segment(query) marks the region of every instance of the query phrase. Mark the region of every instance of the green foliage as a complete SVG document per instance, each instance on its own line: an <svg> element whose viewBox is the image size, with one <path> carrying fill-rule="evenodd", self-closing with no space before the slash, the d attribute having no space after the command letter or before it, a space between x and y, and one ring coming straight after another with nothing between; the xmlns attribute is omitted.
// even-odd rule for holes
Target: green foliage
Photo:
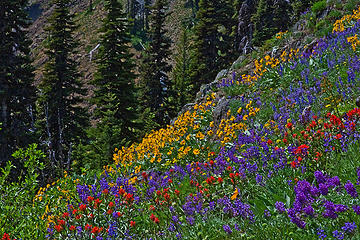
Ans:
<svg viewBox="0 0 360 240"><path fill-rule="evenodd" d="M194 86L196 92L202 84L208 83L214 80L218 72L222 69L228 67L235 56L232 54L233 48L233 37L231 34L234 22L232 18L234 9L233 9L231 1L219 1L209 0L211 1L200 0L199 5L199 10L197 13L197 17L198 21L194 28L194 33L195 37L194 42L194 54L190 69L191 69L191 80Z"/></svg>
<svg viewBox="0 0 360 240"><path fill-rule="evenodd" d="M95 114L99 121L93 134L91 134L93 139L91 144L98 158L102 158L102 161L98 162L100 166L105 165L110 162L115 148L125 145L138 139L140 125L137 120L139 117L138 113L137 92L134 81L136 77L134 72L135 66L133 62L133 56L130 52L130 44L131 40L130 31L130 25L122 6L117 0L110 0L106 2L105 7L108 13L100 30L101 34L101 45L97 59L98 67L93 83L95 87L93 102L96 105Z"/></svg>
<svg viewBox="0 0 360 240"><path fill-rule="evenodd" d="M352 11L359 5L359 1L357 0L347 0L344 6L342 7L347 11L348 11L349 14L352 14Z"/></svg>
<svg viewBox="0 0 360 240"><path fill-rule="evenodd" d="M253 15L252 19L254 26L254 34L253 38L254 44L260 46L264 40L270 39L274 34L280 31L286 31L290 23L291 6L288 1L277 1L275 5L272 1L264 0L260 0L258 4L256 13Z"/></svg>
<svg viewBox="0 0 360 240"><path fill-rule="evenodd" d="M323 1L318 1L313 4L311 8L312 12L316 14L318 14L325 10L327 6L326 2L328 1L325 0L321 0Z"/></svg>
<svg viewBox="0 0 360 240"><path fill-rule="evenodd" d="M24 165L24 169L26 172L24 179L20 179L16 182L10 182L9 177L15 166L9 161L5 168L0 168L0 232L11 232L15 234L12 237L27 239L44 239L44 234L45 222L41 220L41 209L45 206L40 206L37 204L33 204L33 199L39 186L39 177L45 167L43 163L45 155L41 150L38 150L36 144L32 144L26 149L20 149L13 154L13 158L20 160Z"/></svg>
<svg viewBox="0 0 360 240"><path fill-rule="evenodd" d="M11 159L11 154L19 147L23 147L30 143L34 140L32 135L33 125L33 118L34 104L36 96L33 84L34 77L30 57L30 42L27 36L27 29L30 21L25 11L27 5L27 1L21 0L2 0L0 3L0 99L0 122L2 122L3 129L0 135L0 163L5 163ZM20 168L18 163L13 164Z"/></svg>
<svg viewBox="0 0 360 240"><path fill-rule="evenodd" d="M172 79L174 91L175 93L173 101L177 102L176 103L175 111L173 115L180 111L182 107L193 99L193 89L194 87L191 81L190 76L190 66L192 54L191 53L191 43L192 33L187 27L183 25L181 35L179 40L177 43L177 52L175 56L175 60L176 62L172 72Z"/></svg>
<svg viewBox="0 0 360 240"><path fill-rule="evenodd" d="M294 14L295 19L298 19L299 15L303 13L310 7L311 7L312 1L313 0L296 0L292 1L292 6Z"/></svg>
<svg viewBox="0 0 360 240"><path fill-rule="evenodd" d="M38 123L41 139L47 143L44 147L47 148L48 157L52 167L57 169L58 173L62 173L64 169L69 169L72 159L72 152L73 146L79 143L80 139L86 139L85 130L89 124L88 115L86 109L81 106L86 90L84 89L80 80L80 75L77 70L77 64L74 59L75 50L77 44L72 35L76 27L73 21L73 16L69 11L69 0L54 0L55 7L53 13L48 20L50 24L46 30L48 35L48 43L46 47L46 52L48 59L44 68L44 77L39 86L41 93L39 99L39 121Z"/></svg>
<svg viewBox="0 0 360 240"><path fill-rule="evenodd" d="M149 37L151 41L144 54L140 67L141 101L142 103L143 121L148 121L147 119L151 114L145 115L146 109L150 109L155 115L154 121L161 126L168 122L173 107L168 99L173 95L171 83L168 73L171 71L171 65L169 64L171 40L166 36L165 21L167 14L168 3L167 0L157 0L151 10Z"/></svg>

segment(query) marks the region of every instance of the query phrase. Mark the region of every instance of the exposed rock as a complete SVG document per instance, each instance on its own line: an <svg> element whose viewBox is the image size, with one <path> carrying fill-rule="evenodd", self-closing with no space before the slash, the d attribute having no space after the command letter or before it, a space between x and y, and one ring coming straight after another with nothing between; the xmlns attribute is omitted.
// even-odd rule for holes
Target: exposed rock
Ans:
<svg viewBox="0 0 360 240"><path fill-rule="evenodd" d="M246 56L244 55L240 55L236 61L234 61L230 69L230 71L236 70L238 65L242 63L246 58Z"/></svg>
<svg viewBox="0 0 360 240"><path fill-rule="evenodd" d="M196 95L196 100L199 100L207 95L209 91L216 87L219 82L221 78L226 77L227 73L228 75L228 71L227 69L223 69L217 74L216 79L212 82L208 84L205 84L201 86L199 91Z"/></svg>
<svg viewBox="0 0 360 240"><path fill-rule="evenodd" d="M237 50L242 54L246 54L252 51L253 49L251 44L253 31L253 25L251 21L251 17L253 13L255 10L255 6L253 1L251 0L247 0L243 2L239 11L238 24L237 29L236 40Z"/></svg>
<svg viewBox="0 0 360 240"><path fill-rule="evenodd" d="M305 19L301 19L293 25L292 30L294 32L298 32L303 31L306 29L307 21Z"/></svg>
<svg viewBox="0 0 360 240"><path fill-rule="evenodd" d="M227 97L222 97L219 101L214 109L212 114L215 126L218 126L223 118L225 118L227 113L229 109L229 107L230 99L226 98Z"/></svg>

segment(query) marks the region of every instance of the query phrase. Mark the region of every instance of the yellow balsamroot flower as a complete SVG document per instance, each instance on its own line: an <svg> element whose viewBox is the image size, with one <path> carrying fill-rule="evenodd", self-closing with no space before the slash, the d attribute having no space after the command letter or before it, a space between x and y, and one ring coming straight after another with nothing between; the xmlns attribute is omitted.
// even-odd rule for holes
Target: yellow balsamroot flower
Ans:
<svg viewBox="0 0 360 240"><path fill-rule="evenodd" d="M243 117L243 121L247 121L248 117L248 115L244 115Z"/></svg>
<svg viewBox="0 0 360 240"><path fill-rule="evenodd" d="M239 107L239 109L237 111L238 114L241 114L242 110L242 107Z"/></svg>
<svg viewBox="0 0 360 240"><path fill-rule="evenodd" d="M136 167L135 168L135 174L138 174L139 173L141 169L141 165L140 165Z"/></svg>
<svg viewBox="0 0 360 240"><path fill-rule="evenodd" d="M346 38L348 39L346 40L350 43L351 43L353 51L355 51L357 46L360 46L360 41L359 41L356 33L354 36Z"/></svg>
<svg viewBox="0 0 360 240"><path fill-rule="evenodd" d="M199 149L194 149L193 152L194 155L198 155L200 153Z"/></svg>
<svg viewBox="0 0 360 240"><path fill-rule="evenodd" d="M231 114L231 110L228 110L227 115L228 118Z"/></svg>
<svg viewBox="0 0 360 240"><path fill-rule="evenodd" d="M196 135L197 138L201 140L204 139L205 135L201 132L199 131Z"/></svg>
<svg viewBox="0 0 360 240"><path fill-rule="evenodd" d="M233 194L230 199L233 200L235 200L237 197L239 193L238 188L236 188Z"/></svg>

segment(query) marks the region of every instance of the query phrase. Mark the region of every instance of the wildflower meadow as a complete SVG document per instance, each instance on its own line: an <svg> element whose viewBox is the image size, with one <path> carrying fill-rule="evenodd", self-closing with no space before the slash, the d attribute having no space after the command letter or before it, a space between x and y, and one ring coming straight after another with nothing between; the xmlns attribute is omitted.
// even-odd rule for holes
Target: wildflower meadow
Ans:
<svg viewBox="0 0 360 240"><path fill-rule="evenodd" d="M31 149L17 151L17 156L28 161L28 176L22 186L1 186L1 191L8 191L9 199L0 199L6 209L0 203L0 233L3 239L94 239L99 240L122 239L360 239L360 103L355 103L360 94L360 8L334 22L332 33L316 42L316 46L284 51L279 58L266 56L256 61L253 73L240 75L234 72L230 77L221 80L216 89L207 95L205 99L177 117L173 124L149 134L139 143L116 149L113 157L114 163L104 167L102 172L90 172L84 168L82 174L68 174L53 183L39 189L36 184L39 165L36 160L43 156L33 145ZM219 102L224 100L229 102L225 117L217 123L213 113ZM8 164L0 181L4 181L12 166ZM277 40L288 33L284 32L276 35Z"/></svg>

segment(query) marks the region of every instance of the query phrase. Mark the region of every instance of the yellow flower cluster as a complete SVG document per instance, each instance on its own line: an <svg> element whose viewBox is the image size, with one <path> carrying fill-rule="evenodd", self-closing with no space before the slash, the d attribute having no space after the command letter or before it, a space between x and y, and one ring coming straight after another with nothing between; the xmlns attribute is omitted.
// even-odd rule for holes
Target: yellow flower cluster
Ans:
<svg viewBox="0 0 360 240"><path fill-rule="evenodd" d="M300 49L296 49L296 50L291 48L289 54L284 50L281 55L280 58L282 62L287 62L292 60L296 58L298 55Z"/></svg>
<svg viewBox="0 0 360 240"><path fill-rule="evenodd" d="M252 105L252 101L250 101L246 106L244 110L242 107L238 107L237 114L241 115L243 112L242 123L235 119L237 118L231 114L231 110L230 109L227 113L227 119L222 119L218 128L216 135L221 141L221 145L223 146L227 143L232 142L238 135L238 131L243 130L241 131L245 131L247 126L246 126L245 122L247 121L249 117L253 117L261 110L258 108L250 106Z"/></svg>
<svg viewBox="0 0 360 240"><path fill-rule="evenodd" d="M289 32L287 31L283 32L281 32L277 33L275 37L277 38L275 39L280 39L287 33Z"/></svg>
<svg viewBox="0 0 360 240"><path fill-rule="evenodd" d="M346 28L351 27L360 19L360 7L357 9L353 10L353 14L351 15L346 15L344 16L340 19L335 22L333 26L333 33L337 32L341 32L345 31Z"/></svg>
<svg viewBox="0 0 360 240"><path fill-rule="evenodd" d="M351 43L353 51L355 51L357 46L360 46L360 42L357 36L357 34L355 34L355 35L351 37L347 37L347 41L350 43Z"/></svg>
<svg viewBox="0 0 360 240"><path fill-rule="evenodd" d="M115 149L116 153L113 155L113 159L116 165L127 168L133 165L133 163L143 164L148 162L153 163L155 162L160 163L166 160L166 164L173 164L186 155L191 152L195 155L199 154L198 149L193 149L189 146L185 146L187 141L201 142L209 132L206 134L200 131L201 121L204 120L204 115L210 112L210 108L216 104L211 101L216 98L214 93L208 96L206 103L198 104L193 107L193 111L188 111L179 116L176 120L173 125L169 125L165 128L152 132L142 139L142 142L138 144L134 144L127 148L123 147L119 150ZM171 144L175 142L182 146L178 149L174 149ZM138 172L141 170L138 165L135 170Z"/></svg>
<svg viewBox="0 0 360 240"><path fill-rule="evenodd" d="M60 180L58 179L57 181L52 183L53 184L47 184L47 186L45 187L40 187L38 191L33 200L33 202L38 201L42 201L43 197L44 196L45 196L46 191L52 186L53 186L58 183L59 183Z"/></svg>

